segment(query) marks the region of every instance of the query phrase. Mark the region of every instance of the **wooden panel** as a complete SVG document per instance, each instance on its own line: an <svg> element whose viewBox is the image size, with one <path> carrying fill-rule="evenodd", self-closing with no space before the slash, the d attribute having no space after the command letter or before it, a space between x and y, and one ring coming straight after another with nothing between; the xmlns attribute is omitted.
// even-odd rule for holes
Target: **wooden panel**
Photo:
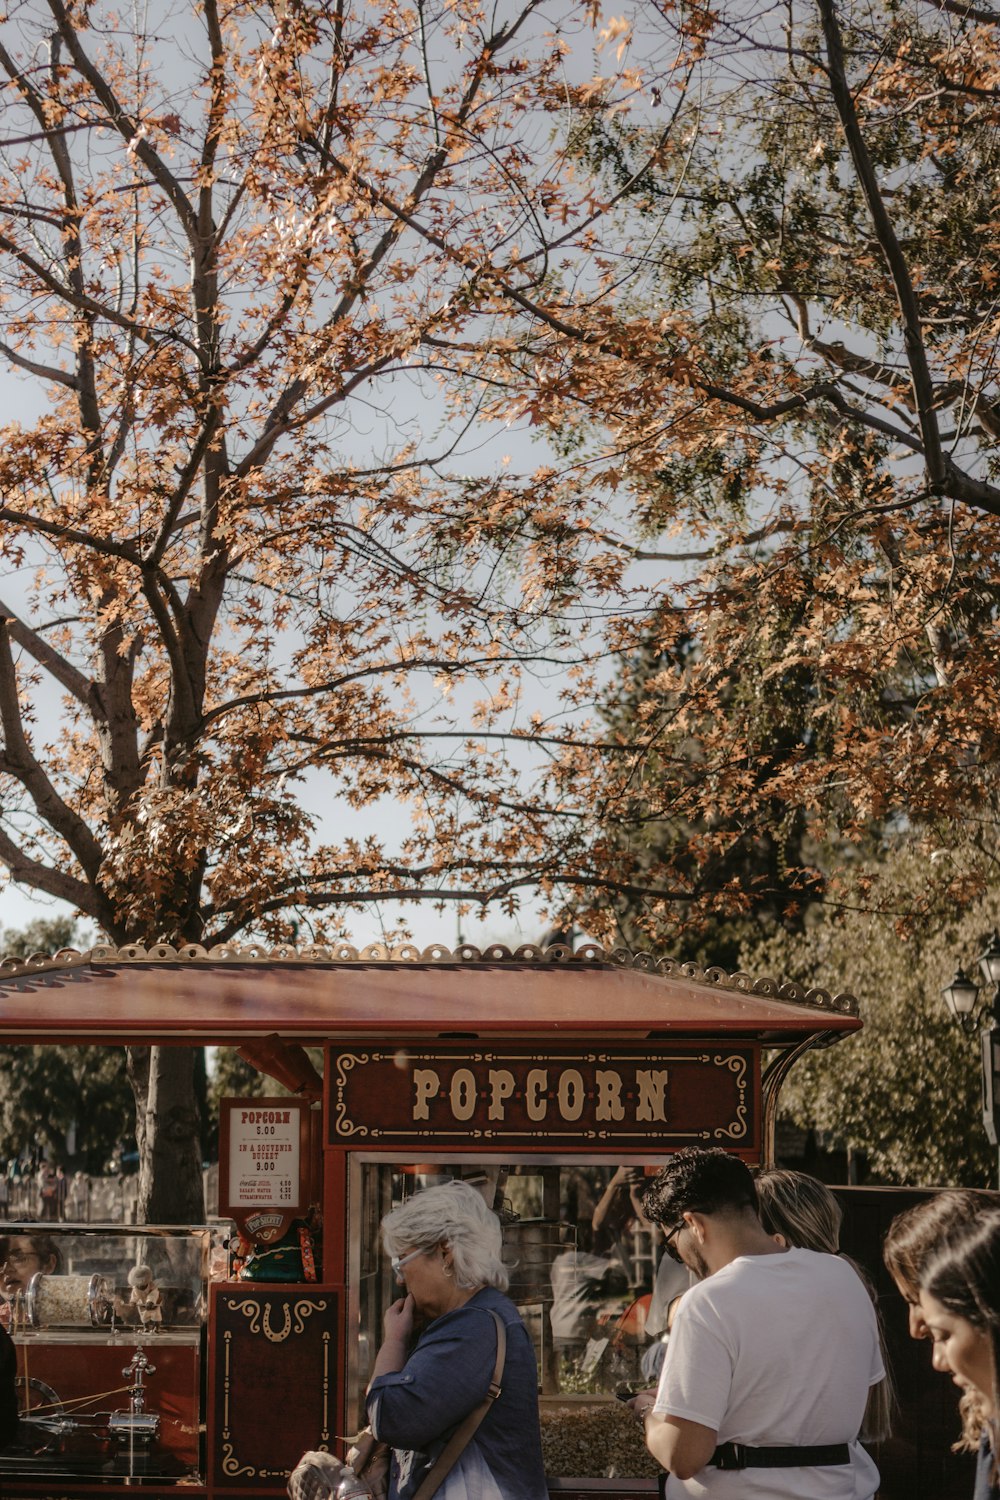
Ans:
<svg viewBox="0 0 1000 1500"><path fill-rule="evenodd" d="M578 1045L521 1047L499 1043L488 1049L452 1048L393 1040L393 1045L330 1052L326 1074L328 1143L424 1150L479 1142L487 1149L499 1144L509 1149L643 1149L654 1152L681 1146L713 1144L753 1152L759 1145L759 1049L716 1042L604 1046L598 1051Z"/></svg>
<svg viewBox="0 0 1000 1500"><path fill-rule="evenodd" d="M209 1452L210 1484L217 1490L284 1493L287 1479L303 1451L333 1446L337 1407L338 1325L340 1294L336 1288L313 1285L288 1286L250 1282L219 1285L212 1287Z"/></svg>

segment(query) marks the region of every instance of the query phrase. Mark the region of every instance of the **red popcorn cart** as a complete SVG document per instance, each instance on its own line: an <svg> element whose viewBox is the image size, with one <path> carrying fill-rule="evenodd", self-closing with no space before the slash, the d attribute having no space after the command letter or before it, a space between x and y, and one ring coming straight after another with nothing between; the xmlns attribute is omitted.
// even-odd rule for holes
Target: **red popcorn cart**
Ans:
<svg viewBox="0 0 1000 1500"><path fill-rule="evenodd" d="M54 1251L2 1309L17 1347L23 1422L17 1446L0 1457L0 1488L9 1500L143 1490L147 1495L278 1496L305 1448L342 1451L363 1420L363 1392L395 1281L379 1240L379 1221L390 1208L423 1187L458 1177L474 1183L502 1222L512 1293L535 1342L546 1463L552 1494L637 1496L656 1493L655 1471L629 1413L612 1399L616 1384L654 1369L676 1270L641 1210L642 1181L681 1146L719 1145L755 1165L771 1161L778 1091L795 1058L861 1027L854 998L600 947L457 948L204 949L159 947L66 952L0 970L0 1042L235 1047L270 1081L265 1096L222 1101L218 1218L203 1225L45 1224ZM6 1224L11 1247L43 1226Z"/></svg>

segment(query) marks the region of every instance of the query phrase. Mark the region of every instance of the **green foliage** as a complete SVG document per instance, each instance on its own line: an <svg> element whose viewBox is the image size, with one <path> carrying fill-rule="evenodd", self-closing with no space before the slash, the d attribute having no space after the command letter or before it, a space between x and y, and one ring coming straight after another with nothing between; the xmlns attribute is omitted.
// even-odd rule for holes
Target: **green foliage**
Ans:
<svg viewBox="0 0 1000 1500"><path fill-rule="evenodd" d="M272 1093L284 1092L276 1082L267 1078L240 1056L235 1048L220 1047L214 1050L214 1061L209 1076L209 1101L213 1117L217 1118L220 1099L224 1097L260 1097Z"/></svg>
<svg viewBox="0 0 1000 1500"><path fill-rule="evenodd" d="M115 1147L124 1142L129 1146L134 1138L134 1099L126 1076L123 1050L92 1047L19 1046L0 1049L0 1157L15 1156L37 1144L50 1159L72 1164L92 1173L102 1172ZM75 1135L76 1150L71 1159L68 1146Z"/></svg>
<svg viewBox="0 0 1000 1500"><path fill-rule="evenodd" d="M245 1097L284 1096L290 1091L276 1080L259 1071L240 1056L236 1048L220 1047L214 1050L214 1059L208 1085L208 1101L212 1119L218 1121L220 1099L226 1097ZM321 1048L306 1048L307 1053L319 1072L323 1072L323 1052Z"/></svg>
<svg viewBox="0 0 1000 1500"><path fill-rule="evenodd" d="M135 1101L126 1075L124 1051L116 1048L33 1045L0 1048L0 1158L8 1158L39 1145L47 1157L69 1163L69 1144L76 1141L71 1163L89 1172L100 1172L118 1144L134 1142ZM40 919L31 922L23 929L4 929L0 945L7 956L23 958L35 952L51 953L65 947L81 945L82 939L72 919Z"/></svg>
<svg viewBox="0 0 1000 1500"><path fill-rule="evenodd" d="M970 972L996 919L998 889L962 913L946 900L928 899L927 850L912 845L888 856L882 872L897 891L910 889L911 909L894 915L847 909L839 915L813 910L804 939L783 932L743 953L744 968L755 975L767 973L859 997L864 1025L862 1032L825 1051L809 1054L796 1064L782 1092L783 1112L801 1126L822 1130L832 1145L865 1151L875 1174L889 1183L993 1186L997 1160L981 1123L980 1054L978 1036L968 1037L948 1017L940 994L960 963ZM864 875L855 883L859 900L871 898ZM952 860L952 852L936 851L937 860Z"/></svg>
<svg viewBox="0 0 1000 1500"><path fill-rule="evenodd" d="M833 825L829 808L816 817L803 801L771 793L769 787L794 781L800 767L825 753L822 727L817 729L812 713L823 690L809 664L801 661L783 671L776 671L774 643L786 640L799 604L792 599L784 610L772 609L766 635L728 678L718 677L713 696L703 708L688 701L689 682L702 654L696 641L681 636L665 651L653 627L639 648L620 659L619 672L604 700L603 710L610 736L629 750L645 745L640 774L630 780L625 794L608 803L607 840L625 846L636 869L651 871L668 867L685 880L691 898L659 907L631 888L615 898L619 932L630 946L674 949L680 939L686 958L731 969L740 967L740 950L780 928L799 932L809 903L821 897L826 886L822 863L832 863ZM739 804L727 810L720 801L706 813L704 791L715 746L744 742ZM851 857L840 845L837 860Z"/></svg>
<svg viewBox="0 0 1000 1500"><path fill-rule="evenodd" d="M65 948L88 946L88 941L74 920L68 917L36 918L21 929L0 929L0 952L3 956L22 960L36 953L51 955Z"/></svg>

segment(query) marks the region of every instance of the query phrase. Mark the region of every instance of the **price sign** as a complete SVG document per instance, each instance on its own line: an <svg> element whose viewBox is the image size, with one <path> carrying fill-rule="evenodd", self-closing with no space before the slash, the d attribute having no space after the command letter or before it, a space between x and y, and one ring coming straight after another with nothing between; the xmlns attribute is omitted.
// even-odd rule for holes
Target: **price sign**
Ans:
<svg viewBox="0 0 1000 1500"><path fill-rule="evenodd" d="M304 1172L307 1134L306 1104L293 1098L230 1098L221 1100L219 1211L243 1222L251 1214L257 1219L287 1220L304 1210Z"/></svg>

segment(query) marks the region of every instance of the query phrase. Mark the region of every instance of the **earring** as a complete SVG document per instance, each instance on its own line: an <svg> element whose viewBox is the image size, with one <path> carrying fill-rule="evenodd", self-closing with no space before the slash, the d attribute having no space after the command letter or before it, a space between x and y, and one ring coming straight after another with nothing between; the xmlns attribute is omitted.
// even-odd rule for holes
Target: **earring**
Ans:
<svg viewBox="0 0 1000 1500"><path fill-rule="evenodd" d="M442 1268L444 1276L450 1278L454 1275L453 1266L452 1266L444 1262Z"/></svg>

